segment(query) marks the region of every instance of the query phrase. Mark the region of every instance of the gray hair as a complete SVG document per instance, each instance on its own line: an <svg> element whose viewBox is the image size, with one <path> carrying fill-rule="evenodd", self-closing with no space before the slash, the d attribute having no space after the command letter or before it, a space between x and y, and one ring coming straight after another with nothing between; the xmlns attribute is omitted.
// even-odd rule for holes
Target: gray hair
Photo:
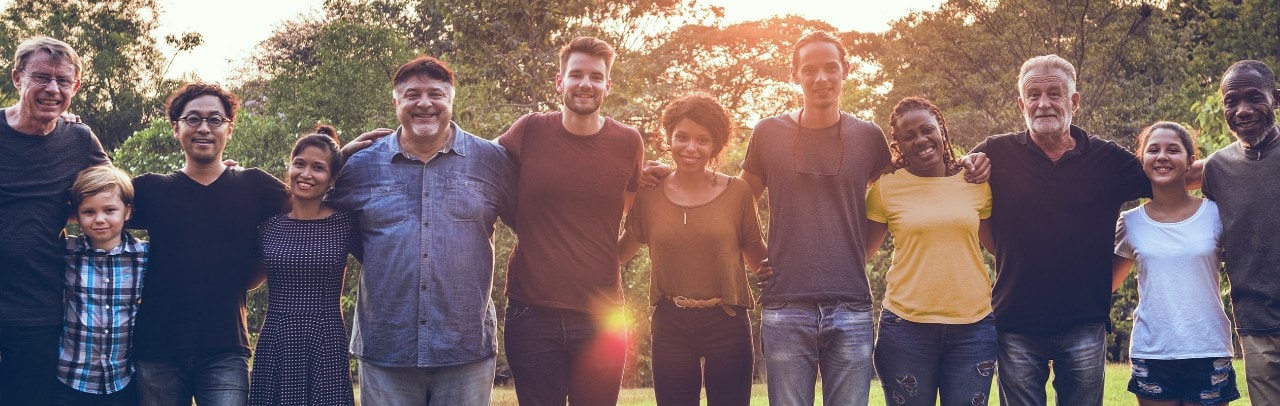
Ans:
<svg viewBox="0 0 1280 406"><path fill-rule="evenodd" d="M1076 92L1076 70L1072 64L1067 60L1055 54L1036 56L1029 59L1022 64L1018 78L1019 95L1022 93L1023 80L1031 71L1039 69L1057 70L1066 74L1067 78L1067 90L1070 95Z"/></svg>
<svg viewBox="0 0 1280 406"><path fill-rule="evenodd" d="M56 61L67 61L74 65L76 78L78 79L83 69L83 64L81 58L71 46L64 42L47 36L35 36L25 40L17 46L14 56L14 62L13 69L18 70L25 69L25 65L32 54L38 51L44 51Z"/></svg>

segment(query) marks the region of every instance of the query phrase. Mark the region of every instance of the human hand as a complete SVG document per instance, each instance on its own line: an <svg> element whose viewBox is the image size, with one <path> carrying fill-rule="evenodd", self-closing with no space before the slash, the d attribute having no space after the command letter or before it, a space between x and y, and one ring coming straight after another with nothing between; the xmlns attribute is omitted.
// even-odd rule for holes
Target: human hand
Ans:
<svg viewBox="0 0 1280 406"><path fill-rule="evenodd" d="M368 147L374 142L394 132L395 131L387 128L378 128L362 134L357 137L342 147L341 152L344 159L349 157L359 151Z"/></svg>
<svg viewBox="0 0 1280 406"><path fill-rule="evenodd" d="M640 180L641 187L651 187L658 186L663 178L673 171L671 166L655 161L649 160L651 161L646 161L642 169Z"/></svg>
<svg viewBox="0 0 1280 406"><path fill-rule="evenodd" d="M81 118L77 115L69 112L65 112L60 116L65 122L70 123L82 123Z"/></svg>
<svg viewBox="0 0 1280 406"><path fill-rule="evenodd" d="M989 180L991 171L990 163L985 153L979 152L975 152L962 157L961 162L965 169L965 180L970 183L979 184L984 183Z"/></svg>
<svg viewBox="0 0 1280 406"><path fill-rule="evenodd" d="M759 268L756 269L757 283L757 287L762 289L768 286L771 279L772 279L774 272L773 268L769 264L769 260L766 258L761 261Z"/></svg>

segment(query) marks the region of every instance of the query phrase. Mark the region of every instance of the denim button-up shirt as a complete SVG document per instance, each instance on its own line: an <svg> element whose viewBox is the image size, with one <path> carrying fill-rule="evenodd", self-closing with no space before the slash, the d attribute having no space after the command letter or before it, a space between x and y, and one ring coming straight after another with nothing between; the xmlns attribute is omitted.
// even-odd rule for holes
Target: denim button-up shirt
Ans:
<svg viewBox="0 0 1280 406"><path fill-rule="evenodd" d="M515 168L501 145L473 136L452 123L456 133L448 145L425 163L401 150L399 130L350 157L339 176L330 202L355 214L359 222L363 254L351 346L351 351L362 360L382 367L443 367L478 361L496 354L496 315L490 295L493 277L493 247L491 239L498 216L510 221L514 198Z"/></svg>

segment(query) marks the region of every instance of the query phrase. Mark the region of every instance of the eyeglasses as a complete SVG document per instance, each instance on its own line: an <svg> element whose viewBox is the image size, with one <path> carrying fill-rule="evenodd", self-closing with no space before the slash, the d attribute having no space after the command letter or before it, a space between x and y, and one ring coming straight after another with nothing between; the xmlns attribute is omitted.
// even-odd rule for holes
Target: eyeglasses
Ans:
<svg viewBox="0 0 1280 406"><path fill-rule="evenodd" d="M194 115L189 115L178 120L193 128L198 127L203 123L208 123L208 127L212 129L220 127L224 124L232 122L228 119L219 115L214 115L207 117L202 117Z"/></svg>
<svg viewBox="0 0 1280 406"><path fill-rule="evenodd" d="M843 130L843 116L839 119L834 141L828 134L810 134L806 136L802 136L803 129L802 122L804 111L803 107L798 114L796 135L793 140L792 151L793 170L796 174L829 177L839 176L843 167L845 156Z"/></svg>
<svg viewBox="0 0 1280 406"><path fill-rule="evenodd" d="M56 82L57 86L62 89L69 89L80 83L80 81L62 77L53 77L41 74L33 74L28 72L23 69L18 70L34 81L37 85L46 86L52 82Z"/></svg>

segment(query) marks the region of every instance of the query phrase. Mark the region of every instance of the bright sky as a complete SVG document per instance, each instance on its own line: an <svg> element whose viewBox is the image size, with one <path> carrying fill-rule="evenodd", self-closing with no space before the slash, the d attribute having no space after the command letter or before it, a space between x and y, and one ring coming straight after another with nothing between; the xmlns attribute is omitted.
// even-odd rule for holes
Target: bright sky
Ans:
<svg viewBox="0 0 1280 406"><path fill-rule="evenodd" d="M224 82L251 54L258 43L266 39L283 22L296 19L301 15L319 15L324 0L223 0L210 7L210 3L181 0L158 0L161 9L160 26L156 36L161 40L165 35L193 31L203 34L204 45L177 57L168 73L168 77L177 77L192 71L204 80ZM941 0L700 0L707 4L723 6L729 22L756 20L779 14L795 14L812 19L825 20L840 30L883 31L889 28L888 23L911 12L936 9ZM0 0L0 8L6 7L11 0Z"/></svg>

